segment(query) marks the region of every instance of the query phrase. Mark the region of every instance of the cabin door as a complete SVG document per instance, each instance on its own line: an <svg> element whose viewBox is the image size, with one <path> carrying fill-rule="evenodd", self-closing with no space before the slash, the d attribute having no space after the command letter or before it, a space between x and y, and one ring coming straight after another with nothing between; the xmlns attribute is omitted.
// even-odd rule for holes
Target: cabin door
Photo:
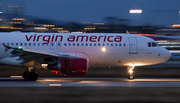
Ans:
<svg viewBox="0 0 180 103"><path fill-rule="evenodd" d="M129 54L138 54L138 49L137 38L135 37L130 37L129 40Z"/></svg>

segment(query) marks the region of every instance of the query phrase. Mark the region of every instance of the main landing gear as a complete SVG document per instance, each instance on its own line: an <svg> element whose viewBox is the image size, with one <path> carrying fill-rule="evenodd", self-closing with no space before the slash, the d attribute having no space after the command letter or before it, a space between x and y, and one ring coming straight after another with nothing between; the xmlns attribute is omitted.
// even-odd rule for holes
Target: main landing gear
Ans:
<svg viewBox="0 0 180 103"><path fill-rule="evenodd" d="M134 65L130 65L127 67L128 73L128 78L129 80L133 80L134 79L133 68L134 70Z"/></svg>
<svg viewBox="0 0 180 103"><path fill-rule="evenodd" d="M33 68L34 67L28 67L26 71L23 73L23 77L25 80L36 81L38 79L38 75Z"/></svg>

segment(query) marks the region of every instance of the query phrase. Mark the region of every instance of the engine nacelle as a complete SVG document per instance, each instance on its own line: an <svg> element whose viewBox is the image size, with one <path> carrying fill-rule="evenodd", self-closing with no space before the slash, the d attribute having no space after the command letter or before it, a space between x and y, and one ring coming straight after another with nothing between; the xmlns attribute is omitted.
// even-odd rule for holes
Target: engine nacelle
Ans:
<svg viewBox="0 0 180 103"><path fill-rule="evenodd" d="M67 59L59 59L57 63L52 64L48 64L47 69L58 71L59 71L60 74L72 76L82 76L86 75L86 73L88 70L88 64L89 64L87 59L83 58L71 58Z"/></svg>

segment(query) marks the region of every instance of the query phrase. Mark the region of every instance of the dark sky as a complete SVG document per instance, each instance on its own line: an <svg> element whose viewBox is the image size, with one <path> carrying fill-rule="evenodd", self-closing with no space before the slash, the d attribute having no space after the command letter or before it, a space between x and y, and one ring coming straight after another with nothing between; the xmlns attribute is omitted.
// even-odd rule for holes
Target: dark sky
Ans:
<svg viewBox="0 0 180 103"><path fill-rule="evenodd" d="M159 24L157 25L164 24L175 24L180 23L180 18L179 14L180 6L180 0L1 0L0 3L3 8L4 13L8 4L15 5L25 5L26 7L26 14L43 18L65 21L87 22L103 22L103 17L112 16L114 16L120 18L129 19L133 19L135 24ZM140 14L129 14L129 9L142 9L144 13Z"/></svg>

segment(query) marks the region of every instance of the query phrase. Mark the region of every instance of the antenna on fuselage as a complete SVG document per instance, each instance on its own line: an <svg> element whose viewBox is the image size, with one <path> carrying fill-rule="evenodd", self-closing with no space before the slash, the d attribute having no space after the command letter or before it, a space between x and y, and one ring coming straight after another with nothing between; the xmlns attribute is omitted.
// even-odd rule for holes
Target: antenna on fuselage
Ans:
<svg viewBox="0 0 180 103"><path fill-rule="evenodd" d="M129 34L128 30L126 30L126 33Z"/></svg>

